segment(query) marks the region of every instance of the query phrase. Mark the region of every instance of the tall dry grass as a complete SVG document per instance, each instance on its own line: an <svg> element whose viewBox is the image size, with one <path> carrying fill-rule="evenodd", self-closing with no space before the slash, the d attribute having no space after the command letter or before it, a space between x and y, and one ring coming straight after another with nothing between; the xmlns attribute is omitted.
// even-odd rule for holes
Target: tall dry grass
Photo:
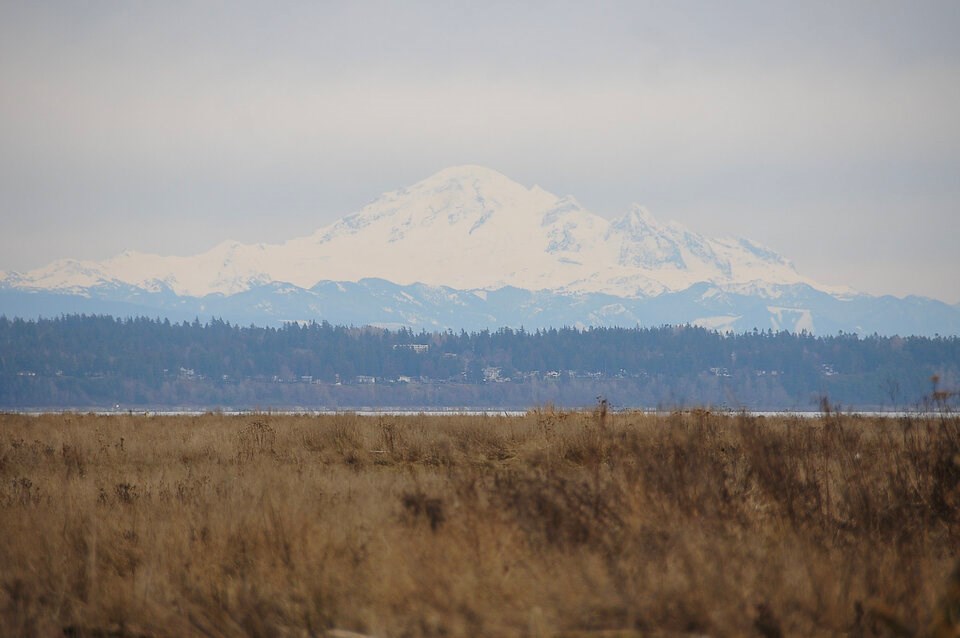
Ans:
<svg viewBox="0 0 960 638"><path fill-rule="evenodd" d="M160 417L75 415L0 416L0 624L3 635L132 636L339 635L414 636L761 635L958 635L960 576L948 577L960 550L960 421L956 417L887 419L830 414L818 420L721 415L700 411L669 415L564 413L545 409L517 418L477 417L240 416Z"/></svg>

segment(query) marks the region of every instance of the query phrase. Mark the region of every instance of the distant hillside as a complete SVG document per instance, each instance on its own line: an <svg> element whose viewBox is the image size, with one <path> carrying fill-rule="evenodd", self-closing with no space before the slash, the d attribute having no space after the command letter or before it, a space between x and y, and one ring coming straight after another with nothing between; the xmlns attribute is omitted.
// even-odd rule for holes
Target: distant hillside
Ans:
<svg viewBox="0 0 960 638"><path fill-rule="evenodd" d="M821 396L845 406L867 409L916 407L933 394L932 376L948 391L960 388L960 337L815 336L768 330L724 335L699 327L623 328L423 332L292 323L282 328L240 327L216 319L207 324L73 315L50 320L0 319L0 406L8 408L121 406L134 407L330 408L389 407L499 407L524 409L548 403L571 407L591 406L602 394L616 407L659 407L710 406L734 409L816 409Z"/></svg>

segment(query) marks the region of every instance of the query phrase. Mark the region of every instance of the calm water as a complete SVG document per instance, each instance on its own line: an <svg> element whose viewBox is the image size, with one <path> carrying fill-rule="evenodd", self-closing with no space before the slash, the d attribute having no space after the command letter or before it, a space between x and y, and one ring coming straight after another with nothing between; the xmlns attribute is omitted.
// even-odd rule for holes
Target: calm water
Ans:
<svg viewBox="0 0 960 638"><path fill-rule="evenodd" d="M364 407L355 409L281 409L277 410L193 409L150 409L130 410L119 408L110 409L96 408L21 409L0 410L5 413L35 416L46 414L59 414L76 413L106 415L116 415L125 414L145 416L199 416L212 412L229 416L253 415L260 414L305 416L335 415L348 413L363 416L446 416L457 415L470 416L513 417L522 416L533 410L508 410L493 408L482 409L464 408L436 409L378 408ZM905 411L852 411L841 412L845 415L896 418L910 416L939 416L938 412L917 410ZM749 416L815 418L823 415L818 411L785 411L745 411ZM675 410L636 409L610 410L611 413L635 412L668 415ZM590 411L586 408L555 408L560 411ZM737 415L740 411L713 411L720 414Z"/></svg>

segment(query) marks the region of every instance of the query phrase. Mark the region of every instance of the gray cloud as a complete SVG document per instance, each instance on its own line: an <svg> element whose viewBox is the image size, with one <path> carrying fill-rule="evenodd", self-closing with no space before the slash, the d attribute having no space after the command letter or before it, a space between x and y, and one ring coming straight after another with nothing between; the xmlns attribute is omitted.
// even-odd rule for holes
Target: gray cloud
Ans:
<svg viewBox="0 0 960 638"><path fill-rule="evenodd" d="M523 182L574 195L598 213L615 216L638 200L658 215L712 234L744 235L766 243L796 261L801 271L829 283L846 283L872 293L918 294L960 301L955 245L960 185L960 63L958 3L666 3L572 3L318 3L76 4L5 3L0 10L0 200L2 269L29 269L61 256L104 257L126 248L185 255L227 238L272 242L311 231L375 197L454 163L485 163Z"/></svg>

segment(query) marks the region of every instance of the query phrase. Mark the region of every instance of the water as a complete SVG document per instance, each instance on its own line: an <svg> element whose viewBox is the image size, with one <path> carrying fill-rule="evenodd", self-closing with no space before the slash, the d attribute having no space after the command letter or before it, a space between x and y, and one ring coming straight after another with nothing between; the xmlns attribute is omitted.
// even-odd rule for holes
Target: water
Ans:
<svg viewBox="0 0 960 638"><path fill-rule="evenodd" d="M108 415L159 416L200 416L211 413L229 416L260 415L303 416L322 416L352 414L365 417L386 416L460 416L515 417L524 416L534 409L524 410L493 408L451 408L447 409L429 408L422 409L361 407L354 409L312 409L298 408L273 410L172 408L128 410L124 409L80 408L22 409L0 410L1 413L37 416L48 414L85 414ZM939 412L918 410L904 411L852 411L841 412L843 416L882 417L891 418L940 416ZM773 411L747 411L742 412L750 417L782 417L815 418L822 417L823 413L819 411L797 411L793 410ZM638 409L610 410L611 414L622 413L641 413L655 415L669 415L676 410ZM555 408L559 411L573 411L590 412L586 408ZM710 411L717 414L737 415L741 411Z"/></svg>

